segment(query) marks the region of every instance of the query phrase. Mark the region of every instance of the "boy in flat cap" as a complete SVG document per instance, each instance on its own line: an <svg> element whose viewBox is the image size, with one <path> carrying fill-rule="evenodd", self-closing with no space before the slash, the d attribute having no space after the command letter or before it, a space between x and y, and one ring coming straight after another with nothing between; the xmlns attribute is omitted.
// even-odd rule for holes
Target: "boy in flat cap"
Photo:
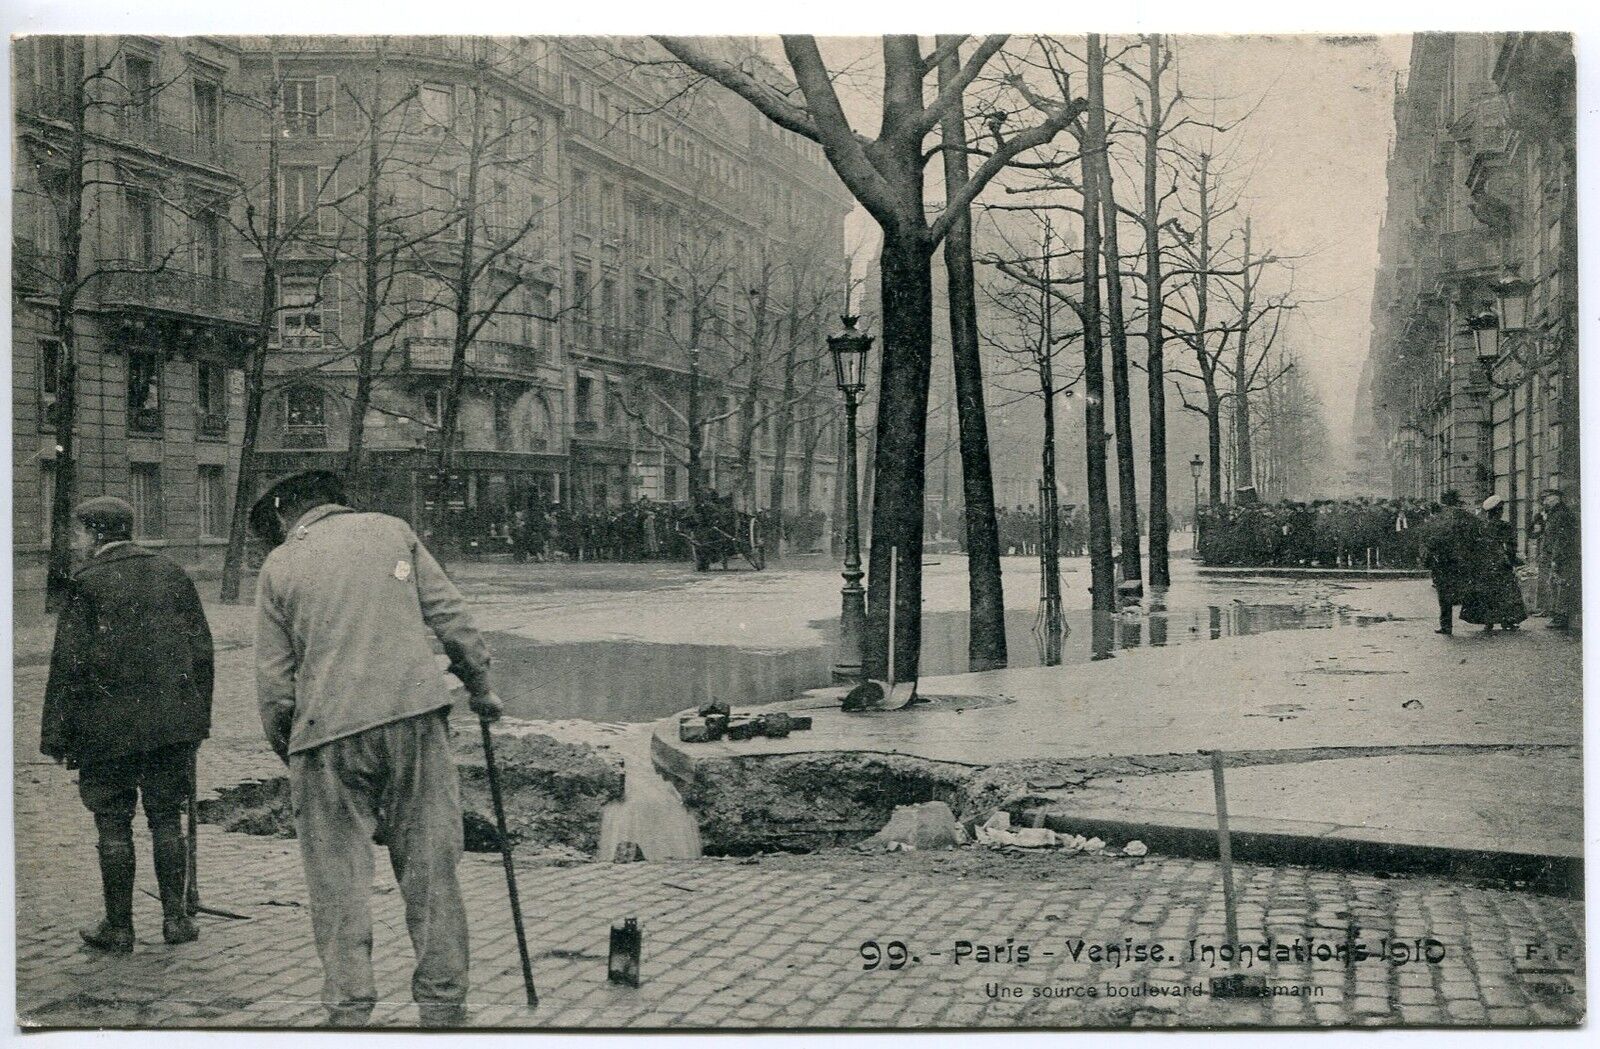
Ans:
<svg viewBox="0 0 1600 1049"><path fill-rule="evenodd" d="M453 700L430 643L436 638L451 661L449 669L467 688L472 711L487 721L499 716L500 704L490 688L490 655L457 590L407 523L393 516L352 510L335 475L316 471L289 476L271 487L251 509L252 528L275 546L257 578L257 697L268 742L288 766L296 829L306 876L314 935L325 973L323 1002L332 1026L365 1025L376 1003L369 898L373 872L372 838L380 826L402 897L416 960L411 987L424 1026L463 1027L468 980L467 926L456 871L463 847L458 775L450 749L447 718Z"/></svg>
<svg viewBox="0 0 1600 1049"><path fill-rule="evenodd" d="M153 860L163 912L163 937L169 945L195 940L199 934L185 907L187 852L180 825L180 811L192 787L193 763L199 743L209 735L214 671L212 636L195 586L179 565L132 542L133 509L121 499L100 496L81 503L74 512L77 550L88 559L78 571L58 621L43 710L41 753L79 769L80 797L95 819L105 906L105 919L80 935L91 948L123 954L133 949L132 897L136 865L131 822L140 800L153 838Z"/></svg>

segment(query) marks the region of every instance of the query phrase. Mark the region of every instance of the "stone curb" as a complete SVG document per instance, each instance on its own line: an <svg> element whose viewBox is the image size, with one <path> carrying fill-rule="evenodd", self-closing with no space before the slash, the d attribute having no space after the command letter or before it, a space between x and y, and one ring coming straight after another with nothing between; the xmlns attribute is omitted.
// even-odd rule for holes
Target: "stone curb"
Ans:
<svg viewBox="0 0 1600 1049"><path fill-rule="evenodd" d="M1583 858L1566 843L1554 842L1546 855L1404 841L1389 835L1298 821L1253 818L1230 820L1231 849L1236 862L1333 868L1367 872L1427 874L1449 878L1521 882L1530 890L1581 899L1583 895ZM1046 810L1041 824L1060 833L1097 837L1109 842L1141 840L1154 852L1199 859L1216 859L1218 849L1214 817L1209 813L1125 809L1078 811Z"/></svg>

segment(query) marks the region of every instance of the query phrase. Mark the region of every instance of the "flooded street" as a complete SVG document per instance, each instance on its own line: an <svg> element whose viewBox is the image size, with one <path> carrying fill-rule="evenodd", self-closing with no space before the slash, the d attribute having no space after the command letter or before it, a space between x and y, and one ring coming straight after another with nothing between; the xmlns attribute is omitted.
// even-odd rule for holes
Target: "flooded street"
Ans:
<svg viewBox="0 0 1600 1049"><path fill-rule="evenodd" d="M740 707L785 699L831 682L833 623L812 624L821 643L809 647L766 650L729 646L617 640L546 644L511 633L489 634L504 699L512 716L540 719L579 718L611 722L646 722L717 699ZM1069 610L1062 662L1068 664L1115 657L1116 652L1145 646L1160 647L1278 630L1351 628L1382 621L1382 617L1356 615L1331 605L1254 604L1236 603L1099 617L1086 610ZM964 611L930 612L925 619L922 652L922 676L962 673L967 670L968 616ZM1006 615L1010 667L1039 666L1041 648L1033 633L1035 613L1013 608Z"/></svg>

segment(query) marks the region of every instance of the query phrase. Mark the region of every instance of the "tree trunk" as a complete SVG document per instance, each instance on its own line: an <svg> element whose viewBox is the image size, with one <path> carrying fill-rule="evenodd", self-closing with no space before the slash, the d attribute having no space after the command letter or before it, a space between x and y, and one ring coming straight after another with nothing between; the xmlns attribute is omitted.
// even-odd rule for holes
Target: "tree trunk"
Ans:
<svg viewBox="0 0 1600 1049"><path fill-rule="evenodd" d="M369 98L369 133L362 268L363 298L360 340L356 357L356 381L350 409L347 453L344 473L347 490L359 491L363 481L365 420L371 397L379 296L380 243L379 236L379 200L382 166L379 144L383 57L380 49Z"/></svg>
<svg viewBox="0 0 1600 1049"><path fill-rule="evenodd" d="M1220 396L1213 385L1207 389L1207 409L1209 470L1208 474L1209 502L1211 506L1216 507L1222 503L1222 491L1224 454L1222 432L1222 405Z"/></svg>
<svg viewBox="0 0 1600 1049"><path fill-rule="evenodd" d="M1102 210L1102 248L1105 262L1107 321L1111 354L1113 401L1119 500L1121 562L1125 580L1142 581L1141 552L1135 455L1132 428L1126 327L1123 306L1119 241L1119 218L1106 146L1102 137L1102 145L1093 154L1099 177L1098 193Z"/></svg>
<svg viewBox="0 0 1600 1049"><path fill-rule="evenodd" d="M930 247L918 222L909 229L885 228L880 264L884 325L876 428L869 570L866 670L869 677L884 679L888 667L890 551L897 551L894 658L896 681L915 680L919 670L922 604L922 562L925 443L933 316Z"/></svg>
<svg viewBox="0 0 1600 1049"><path fill-rule="evenodd" d="M1153 33L1149 38L1149 113L1145 139L1144 174L1144 220L1147 304L1146 323L1150 477L1149 482L1149 573L1152 586L1164 588L1170 585L1169 545L1170 530L1167 487L1167 450L1164 378L1163 271L1160 249L1159 143L1163 116L1161 86L1160 36Z"/></svg>
<svg viewBox="0 0 1600 1049"><path fill-rule="evenodd" d="M793 425L798 362L798 347L799 339L797 310L792 307L787 320L788 341L783 364L783 380L780 406L771 423L774 427L774 470L769 486L769 504L776 533L775 538L782 539L785 534L786 464ZM775 546L772 551L777 552L779 547Z"/></svg>
<svg viewBox="0 0 1600 1049"><path fill-rule="evenodd" d="M974 672L1004 667L1008 662L1005 632L1003 587L976 313L970 209L963 209L949 228L943 247L948 283L948 303L955 393L958 409L969 588L969 669ZM946 197L954 196L968 180L964 107L958 103L942 123ZM941 88L959 73L960 59L953 47L938 69Z"/></svg>
<svg viewBox="0 0 1600 1049"><path fill-rule="evenodd" d="M1236 486L1242 488L1254 485L1254 463L1250 421L1251 413L1249 388L1251 378L1248 366L1253 284L1251 253L1251 220L1245 218L1242 275L1242 306L1237 337L1233 404L1236 456L1234 476Z"/></svg>
<svg viewBox="0 0 1600 1049"><path fill-rule="evenodd" d="M264 372L270 334L276 323L278 299L279 207L280 144L277 132L282 102L282 82L274 59L272 97L269 102L267 138L265 232L260 244L263 267L256 328L244 362L244 415L238 471L220 589L220 599L231 604L240 601L244 556L249 532L249 509L256 496L257 479L256 450L264 392Z"/></svg>
<svg viewBox="0 0 1600 1049"><path fill-rule="evenodd" d="M758 416L760 392L765 375L766 319L770 273L763 269L762 283L752 305L754 311L747 385L740 408L740 438L737 450L739 472L739 491L745 503L745 509L753 514L756 510L756 492L758 467L756 445L757 430L762 423Z"/></svg>
<svg viewBox="0 0 1600 1049"><path fill-rule="evenodd" d="M450 475L454 457L454 442L465 378L466 356L475 335L472 313L476 278L476 240L479 185L484 146L482 72L472 90L472 109L465 198L460 202L461 239L453 291L453 304L455 315L451 365L441 409L439 447L435 467L434 542L447 533Z"/></svg>
<svg viewBox="0 0 1600 1049"><path fill-rule="evenodd" d="M87 111L84 51L86 39L68 39L64 45L68 63L70 128L61 230L62 261L53 320L59 346L57 359L52 500L46 578L46 608L52 612L61 609L69 595L72 572L73 508L77 489L76 462L77 383L76 308L81 266Z"/></svg>
<svg viewBox="0 0 1600 1049"><path fill-rule="evenodd" d="M1092 33L1088 39L1089 108L1087 112L1087 132L1082 148L1082 168L1084 229L1083 270L1084 363L1086 488L1088 504L1092 607L1097 612L1115 611L1116 600L1110 529L1106 467L1106 437L1103 398L1104 391L1099 287L1100 233L1098 178L1091 157L1104 147L1103 69L1104 59L1100 36Z"/></svg>

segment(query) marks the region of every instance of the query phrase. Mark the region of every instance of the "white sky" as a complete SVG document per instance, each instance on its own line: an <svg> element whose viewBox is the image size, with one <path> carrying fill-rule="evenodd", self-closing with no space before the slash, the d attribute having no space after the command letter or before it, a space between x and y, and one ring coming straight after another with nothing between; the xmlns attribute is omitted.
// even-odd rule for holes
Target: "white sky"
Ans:
<svg viewBox="0 0 1600 1049"><path fill-rule="evenodd" d="M1391 134L1395 75L1404 71L1409 56L1409 36L1326 37L1286 35L1175 37L1181 83L1190 99L1215 99L1217 117L1225 121L1254 110L1228 137L1238 183L1249 175L1245 206L1253 217L1255 243L1262 249L1294 257L1296 297L1309 302L1285 324L1283 338L1291 339L1324 403L1328 425L1336 441L1347 436L1357 382L1368 349L1369 309L1386 188L1384 167ZM859 38L824 41L824 53L831 67L860 70L841 84L841 95L859 131L874 134L880 95L875 41ZM876 224L858 208L849 225L850 244L876 244ZM1108 46L1114 52L1122 41L1113 37Z"/></svg>

